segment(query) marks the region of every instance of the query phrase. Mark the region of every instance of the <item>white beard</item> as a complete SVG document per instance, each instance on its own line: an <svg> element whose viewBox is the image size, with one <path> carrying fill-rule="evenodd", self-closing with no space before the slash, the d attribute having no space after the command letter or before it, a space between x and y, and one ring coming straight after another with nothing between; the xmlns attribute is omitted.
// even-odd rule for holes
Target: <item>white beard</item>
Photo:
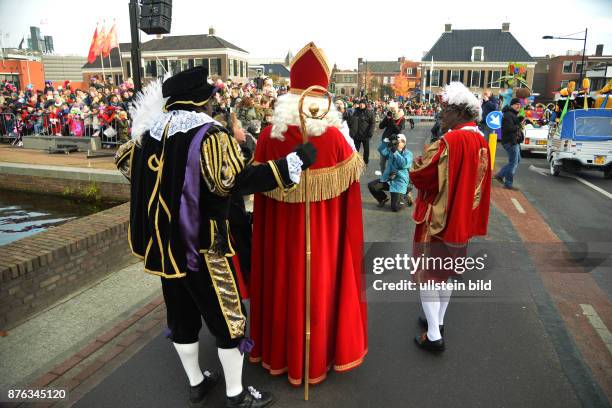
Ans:
<svg viewBox="0 0 612 408"><path fill-rule="evenodd" d="M284 134L290 125L300 126L300 117L298 107L300 96L292 93L288 93L279 97L276 102L272 119L272 126L271 137L280 140L284 140L283 132ZM322 120L306 118L306 130L309 136L319 136L325 132L328 127L342 128L342 121L333 103L332 102L329 112ZM319 112L324 112L327 108L328 101L325 97L305 97L303 108L308 110L308 106L314 103L319 106Z"/></svg>

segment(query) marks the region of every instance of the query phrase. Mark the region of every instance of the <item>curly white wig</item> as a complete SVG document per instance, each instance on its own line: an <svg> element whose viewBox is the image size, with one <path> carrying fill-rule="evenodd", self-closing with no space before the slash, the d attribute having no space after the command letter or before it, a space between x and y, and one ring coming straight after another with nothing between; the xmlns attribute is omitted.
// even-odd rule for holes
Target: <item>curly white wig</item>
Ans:
<svg viewBox="0 0 612 408"><path fill-rule="evenodd" d="M452 82L445 86L442 95L442 101L450 105L459 106L468 110L478 120L480 120L482 112L480 103L474 94L461 82Z"/></svg>

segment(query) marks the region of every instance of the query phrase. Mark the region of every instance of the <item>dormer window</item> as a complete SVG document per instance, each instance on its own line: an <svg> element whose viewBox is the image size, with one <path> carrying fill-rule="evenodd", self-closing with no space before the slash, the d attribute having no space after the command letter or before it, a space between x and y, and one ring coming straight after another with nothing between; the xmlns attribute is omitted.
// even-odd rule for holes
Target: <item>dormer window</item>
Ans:
<svg viewBox="0 0 612 408"><path fill-rule="evenodd" d="M480 46L476 46L472 48L471 62L481 61L484 61L484 47Z"/></svg>

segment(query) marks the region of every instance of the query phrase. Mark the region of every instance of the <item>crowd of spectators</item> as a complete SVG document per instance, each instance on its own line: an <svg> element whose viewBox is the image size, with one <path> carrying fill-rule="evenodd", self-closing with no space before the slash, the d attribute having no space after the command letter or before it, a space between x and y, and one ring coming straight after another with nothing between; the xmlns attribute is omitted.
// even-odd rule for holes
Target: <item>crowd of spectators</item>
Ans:
<svg viewBox="0 0 612 408"><path fill-rule="evenodd" d="M87 90L75 89L68 80L56 87L49 81L45 81L45 88L36 90L30 86L20 92L9 82L1 83L0 102L0 135L7 135L14 138L18 144L23 136L33 135L78 136L76 137L99 135L103 141L114 141L119 142L128 140L130 128L128 106L134 95L133 84L129 81L117 86L98 81L94 76Z"/></svg>

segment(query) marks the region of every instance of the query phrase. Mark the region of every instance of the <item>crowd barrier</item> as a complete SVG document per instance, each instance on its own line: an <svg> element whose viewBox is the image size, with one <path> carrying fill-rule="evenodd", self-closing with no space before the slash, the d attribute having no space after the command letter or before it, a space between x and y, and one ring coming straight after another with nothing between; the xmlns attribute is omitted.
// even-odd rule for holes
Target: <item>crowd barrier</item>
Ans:
<svg viewBox="0 0 612 408"><path fill-rule="evenodd" d="M0 138L13 142L19 140L23 137L34 135L43 136L63 136L86 137L99 136L103 145L114 146L121 144L130 137L131 121L128 119L124 121L117 118L112 119L111 121L99 120L91 116L60 116L50 113L44 113L32 119L24 121L17 117L11 113L2 113L0 119Z"/></svg>

